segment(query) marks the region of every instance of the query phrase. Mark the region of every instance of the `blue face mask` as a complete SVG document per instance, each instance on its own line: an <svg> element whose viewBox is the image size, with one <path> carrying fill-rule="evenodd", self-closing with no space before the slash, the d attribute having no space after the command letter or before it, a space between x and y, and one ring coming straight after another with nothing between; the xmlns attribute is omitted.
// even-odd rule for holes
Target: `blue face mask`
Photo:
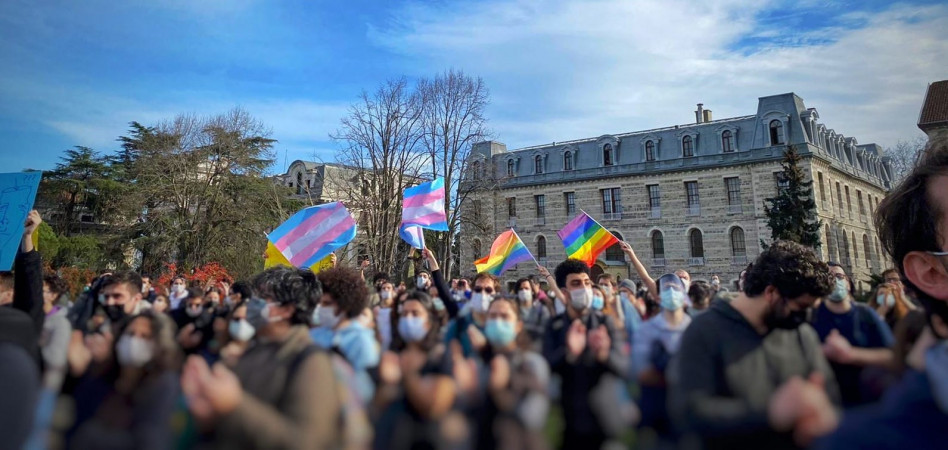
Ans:
<svg viewBox="0 0 948 450"><path fill-rule="evenodd" d="M684 293L673 289L666 289L660 292L660 305L662 309L670 311L675 311L681 308L684 303Z"/></svg>
<svg viewBox="0 0 948 450"><path fill-rule="evenodd" d="M376 343L373 331L359 324L354 322L336 333L334 340L334 346L339 349L346 359L355 370L362 370L377 366L379 362L380 356L379 346Z"/></svg>
<svg viewBox="0 0 948 450"><path fill-rule="evenodd" d="M591 303L591 307L595 310L600 311L604 308L604 300L602 296L594 295Z"/></svg>
<svg viewBox="0 0 948 450"><path fill-rule="evenodd" d="M835 287L833 292L829 295L828 300L835 302L842 302L848 295L848 290L849 286L847 281L844 279L837 279Z"/></svg>
<svg viewBox="0 0 948 450"><path fill-rule="evenodd" d="M423 340L428 333L427 324L424 318L418 317L403 317L399 319L398 328L399 335L407 342L419 342Z"/></svg>
<svg viewBox="0 0 948 450"><path fill-rule="evenodd" d="M512 343L516 337L515 323L498 319L489 319L486 324L484 334L489 343L495 347L505 347Z"/></svg>

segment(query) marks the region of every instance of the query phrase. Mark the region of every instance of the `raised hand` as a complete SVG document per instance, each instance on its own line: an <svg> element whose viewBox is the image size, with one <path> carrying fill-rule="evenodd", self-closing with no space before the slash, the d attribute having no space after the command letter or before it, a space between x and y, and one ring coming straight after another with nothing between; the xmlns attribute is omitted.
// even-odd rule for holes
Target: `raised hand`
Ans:
<svg viewBox="0 0 948 450"><path fill-rule="evenodd" d="M549 278L551 275L548 269L542 265L538 265L537 268L538 272L541 276L545 278Z"/></svg>
<svg viewBox="0 0 948 450"><path fill-rule="evenodd" d="M600 325L599 327L589 332L588 340L590 349L601 364L608 360L611 348L611 338L609 334L608 329L605 325Z"/></svg>
<svg viewBox="0 0 948 450"><path fill-rule="evenodd" d="M828 360L842 364L847 364L851 363L854 357L853 347L845 337L841 335L835 328L827 337L823 347L824 354Z"/></svg>
<svg viewBox="0 0 948 450"><path fill-rule="evenodd" d="M584 324L577 319L572 324L567 332L566 343L568 353L575 358L580 356L585 349L587 344L587 330Z"/></svg>
<svg viewBox="0 0 948 450"><path fill-rule="evenodd" d="M422 255L428 263L429 269L432 271L439 270L440 268L438 263L434 252L427 248L422 249Z"/></svg>
<svg viewBox="0 0 948 450"><path fill-rule="evenodd" d="M489 385L491 389L496 390L506 389L510 383L510 364L505 356L498 355L493 358L490 363L490 370Z"/></svg>
<svg viewBox="0 0 948 450"><path fill-rule="evenodd" d="M474 351L480 352L487 346L487 341L485 337L482 332L474 326L469 326L467 332L472 347Z"/></svg>
<svg viewBox="0 0 948 450"><path fill-rule="evenodd" d="M401 368L398 354L391 351L386 351L381 356L379 364L379 376L381 381L385 384L393 385L399 383L402 377Z"/></svg>

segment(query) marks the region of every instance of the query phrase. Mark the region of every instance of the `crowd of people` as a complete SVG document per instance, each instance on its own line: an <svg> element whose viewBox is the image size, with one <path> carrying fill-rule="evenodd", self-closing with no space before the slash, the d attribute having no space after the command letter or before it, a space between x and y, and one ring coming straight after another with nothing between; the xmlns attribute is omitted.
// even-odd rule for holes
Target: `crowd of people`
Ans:
<svg viewBox="0 0 948 450"><path fill-rule="evenodd" d="M618 280L608 274L592 279L586 263L570 259L507 286L489 272L448 281L430 249L421 251L426 266L407 284L380 272L366 278L365 269L338 265L318 272L286 267L271 268L244 282L196 284L178 276L167 286L156 285L149 276L127 271L102 273L76 299L69 299L65 282L52 272L45 275L30 236L42 220L35 210L29 214L13 272L0 274L0 448L159 448L322 448L465 449L623 448L766 449L791 448L944 448L948 443L948 140L932 140L915 170L880 204L875 221L882 244L895 263L865 302L857 300L852 278L841 265L823 262L811 249L789 241L772 242L730 287L715 278L694 281L684 269L652 278L628 244L620 243L638 278Z"/></svg>

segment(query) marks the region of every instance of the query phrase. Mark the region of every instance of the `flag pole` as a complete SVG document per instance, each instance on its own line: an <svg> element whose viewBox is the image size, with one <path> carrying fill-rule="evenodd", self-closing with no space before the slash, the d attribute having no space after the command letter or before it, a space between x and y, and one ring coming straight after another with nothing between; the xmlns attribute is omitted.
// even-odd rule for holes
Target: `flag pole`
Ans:
<svg viewBox="0 0 948 450"><path fill-rule="evenodd" d="M601 224L597 221L590 215L583 210L581 209L580 211L592 220L603 229L608 233L615 239L620 242L624 242L623 241L619 239L606 227Z"/></svg>
<svg viewBox="0 0 948 450"><path fill-rule="evenodd" d="M539 266L540 266L539 262L537 260L532 254L532 253L529 249L529 248L521 238L514 228L510 228L521 243L523 243L528 253L534 261L538 267Z"/></svg>

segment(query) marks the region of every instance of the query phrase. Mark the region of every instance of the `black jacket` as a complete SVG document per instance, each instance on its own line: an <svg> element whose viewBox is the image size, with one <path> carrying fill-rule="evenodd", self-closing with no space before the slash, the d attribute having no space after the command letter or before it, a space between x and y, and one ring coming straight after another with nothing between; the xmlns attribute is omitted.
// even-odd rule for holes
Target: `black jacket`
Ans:
<svg viewBox="0 0 948 450"><path fill-rule="evenodd" d="M42 284L42 266L39 252L34 251L27 253L19 253L15 259L14 270L14 298L11 307L0 307L0 342L8 342L24 348L37 363L41 364L40 350L38 341L42 331L45 315L43 309Z"/></svg>

